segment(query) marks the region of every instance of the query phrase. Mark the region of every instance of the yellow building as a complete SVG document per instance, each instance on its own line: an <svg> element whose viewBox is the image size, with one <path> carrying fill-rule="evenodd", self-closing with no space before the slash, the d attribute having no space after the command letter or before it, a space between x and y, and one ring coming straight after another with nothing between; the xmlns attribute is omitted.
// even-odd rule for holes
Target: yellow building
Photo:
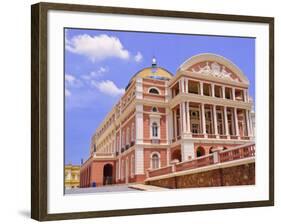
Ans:
<svg viewBox="0 0 281 224"><path fill-rule="evenodd" d="M65 165L65 188L67 189L74 188L78 188L80 184L80 167L81 166L77 165L67 164L69 165Z"/></svg>

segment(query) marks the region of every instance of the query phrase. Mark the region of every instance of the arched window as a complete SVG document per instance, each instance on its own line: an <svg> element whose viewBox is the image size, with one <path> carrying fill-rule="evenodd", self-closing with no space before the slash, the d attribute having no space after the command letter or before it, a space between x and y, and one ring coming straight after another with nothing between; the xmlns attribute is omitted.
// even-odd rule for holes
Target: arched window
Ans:
<svg viewBox="0 0 281 224"><path fill-rule="evenodd" d="M158 137L158 126L156 122L153 122L152 127L152 137Z"/></svg>
<svg viewBox="0 0 281 224"><path fill-rule="evenodd" d="M155 94L159 95L159 91L155 88L150 88L149 91L149 93L154 94Z"/></svg>
<svg viewBox="0 0 281 224"><path fill-rule="evenodd" d="M203 147L199 146L197 149L196 153L197 157L200 157L205 155L205 151Z"/></svg>
<svg viewBox="0 0 281 224"><path fill-rule="evenodd" d="M151 159L151 167L152 169L156 169L160 168L160 155L157 153L153 153Z"/></svg>
<svg viewBox="0 0 281 224"><path fill-rule="evenodd" d="M152 107L152 112L158 112L158 111L157 107Z"/></svg>

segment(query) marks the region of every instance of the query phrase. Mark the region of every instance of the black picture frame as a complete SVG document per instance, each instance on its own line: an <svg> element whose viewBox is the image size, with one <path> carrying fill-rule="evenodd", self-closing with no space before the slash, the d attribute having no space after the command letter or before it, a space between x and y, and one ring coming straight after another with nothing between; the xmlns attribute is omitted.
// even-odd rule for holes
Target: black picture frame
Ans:
<svg viewBox="0 0 281 224"><path fill-rule="evenodd" d="M134 215L178 212L206 210L268 206L274 206L274 18L269 17L231 15L176 11L170 11L146 9L97 6L68 4L46 3L39 3L31 6L31 41L31 57L32 59L31 68L31 133L32 137L31 144L31 218L41 221L53 220L72 219ZM47 136L47 126L48 122L47 115L48 102L47 97L47 78L47 27L48 23L47 18L47 14L49 10L60 10L78 12L94 12L114 14L120 14L163 17L172 18L191 18L208 20L249 22L269 24L269 91L269 199L262 201L251 201L228 203L224 203L197 205L176 206L153 208L130 209L122 210L95 211L68 213L52 214L48 214L47 205L47 157L48 151Z"/></svg>

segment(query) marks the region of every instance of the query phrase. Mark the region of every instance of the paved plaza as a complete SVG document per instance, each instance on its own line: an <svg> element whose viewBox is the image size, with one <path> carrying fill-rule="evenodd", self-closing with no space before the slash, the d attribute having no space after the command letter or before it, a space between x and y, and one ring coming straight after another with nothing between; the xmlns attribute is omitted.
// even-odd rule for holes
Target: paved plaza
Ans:
<svg viewBox="0 0 281 224"><path fill-rule="evenodd" d="M154 186L150 185L138 184L117 184L115 185L110 185L98 187L82 188L75 188L67 189L65 190L65 194L75 194L92 193L117 192L132 192L151 191L156 191L167 190L169 189Z"/></svg>
<svg viewBox="0 0 281 224"><path fill-rule="evenodd" d="M129 185L123 184L117 185L110 185L98 187L82 188L77 188L67 189L65 190L65 194L73 194L90 193L96 193L113 192L127 192L125 191L134 192L140 192L140 190L134 189L129 187Z"/></svg>

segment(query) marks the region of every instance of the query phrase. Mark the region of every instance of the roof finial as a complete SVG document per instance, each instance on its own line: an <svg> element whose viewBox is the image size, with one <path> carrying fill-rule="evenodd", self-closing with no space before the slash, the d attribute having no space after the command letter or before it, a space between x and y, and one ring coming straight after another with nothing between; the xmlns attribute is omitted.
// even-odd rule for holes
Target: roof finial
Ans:
<svg viewBox="0 0 281 224"><path fill-rule="evenodd" d="M153 56L152 61L152 67L157 67L157 61L155 56Z"/></svg>

